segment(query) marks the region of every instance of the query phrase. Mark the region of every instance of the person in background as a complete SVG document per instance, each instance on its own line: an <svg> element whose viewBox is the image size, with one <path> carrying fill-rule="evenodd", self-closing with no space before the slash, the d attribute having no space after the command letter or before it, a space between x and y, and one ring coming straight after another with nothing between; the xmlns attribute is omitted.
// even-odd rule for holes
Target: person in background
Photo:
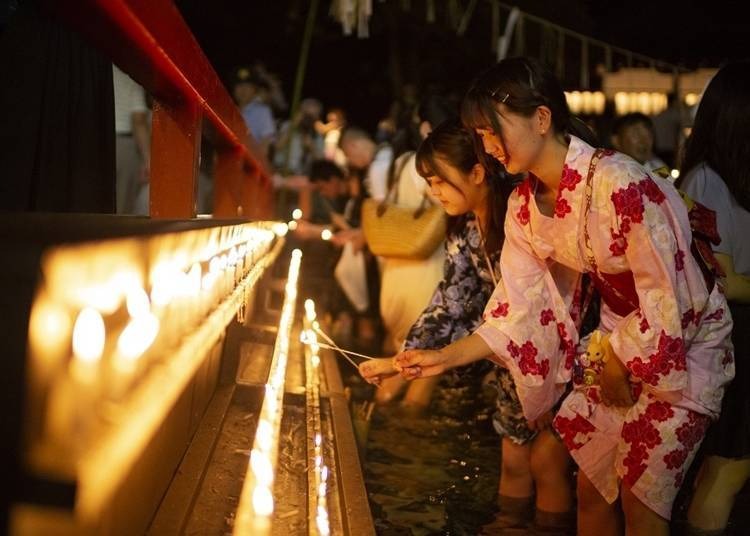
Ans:
<svg viewBox="0 0 750 536"><path fill-rule="evenodd" d="M148 108L144 89L125 73L113 65L113 76L115 111L117 186L117 214L131 214L148 215L150 151L150 112Z"/></svg>
<svg viewBox="0 0 750 536"><path fill-rule="evenodd" d="M364 251L365 258L368 304L366 310L356 313L353 323L353 331L357 333L356 339L365 352L379 352L381 326L379 310L380 277L377 259L369 252L361 225L361 207L366 196L382 201L386 196L388 171L393 159L393 150L389 144L376 144L367 132L355 127L349 127L342 133L340 144L348 163L350 178L349 202L346 209L345 216L350 224L350 229L342 230L333 235L332 241L343 248L349 241L354 252ZM346 332L346 321L340 323L342 332Z"/></svg>
<svg viewBox="0 0 750 536"><path fill-rule="evenodd" d="M323 136L318 132L315 126L320 119L322 112L322 104L316 99L308 98L301 101L296 116L282 125L274 151L274 164L276 169L282 171L286 174L299 175L307 175L313 161L323 156L324 144Z"/></svg>
<svg viewBox="0 0 750 536"><path fill-rule="evenodd" d="M719 419L709 430L701 452L705 455L688 512L688 535L716 535L724 533L736 496L750 477L750 353L750 243L746 235L750 225L750 106L750 60L728 64L720 69L709 84L699 105L691 133L686 142L682 170L678 185L692 199L715 211L720 243L713 248L715 256L725 273L725 292L734 322L732 337L734 343L736 374L724 397Z"/></svg>
<svg viewBox="0 0 750 536"><path fill-rule="evenodd" d="M341 134L340 146L346 157L349 167L364 174L364 183L368 195L379 202L385 198L388 186L388 171L393 160L393 151L391 146L387 143L376 144L372 137L364 131L355 127L349 127Z"/></svg>
<svg viewBox="0 0 750 536"><path fill-rule="evenodd" d="M654 128L651 119L647 116L638 112L634 112L623 115L614 122L612 129L611 141L614 148L630 156L650 172L655 172L665 178L670 176L670 171L665 162L653 154L654 140Z"/></svg>
<svg viewBox="0 0 750 536"><path fill-rule="evenodd" d="M325 158L331 161L344 168L347 164L345 155L339 145L341 134L347 123L345 112L340 108L331 108L326 115L326 122L318 121L315 124L315 130L324 137L324 145L323 152Z"/></svg>
<svg viewBox="0 0 750 536"><path fill-rule="evenodd" d="M683 139L683 135L682 131L685 124L683 113L676 93L670 92L667 96L667 108L653 117L654 149L655 153L669 166L673 168L678 166L678 152Z"/></svg>
<svg viewBox="0 0 750 536"><path fill-rule="evenodd" d="M345 297L334 276L334 271L340 255L332 243L323 237L324 230L331 233L341 229L349 229L350 227L344 216L345 209L348 198L348 188L344 171L331 161L320 159L312 162L309 173L309 187L299 190L299 206L303 214L303 219L298 220L293 236L301 241L300 245L307 260L302 276L301 289L319 305L319 310L329 312L334 323L343 311L352 316L351 308L346 307Z"/></svg>
<svg viewBox="0 0 750 536"><path fill-rule="evenodd" d="M346 229L351 228L344 217L344 211L348 197L348 188L344 171L334 163L325 159L319 159L312 162L310 166L309 177L310 188L300 190L299 205L304 219L299 221L295 234L305 238L320 238L323 229Z"/></svg>
<svg viewBox="0 0 750 536"><path fill-rule="evenodd" d="M269 158L271 147L275 140L276 134L276 126L271 109L261 98L261 91L269 86L265 80L247 68L239 68L235 74L232 87L232 94L240 110L247 127L257 144L264 158Z"/></svg>

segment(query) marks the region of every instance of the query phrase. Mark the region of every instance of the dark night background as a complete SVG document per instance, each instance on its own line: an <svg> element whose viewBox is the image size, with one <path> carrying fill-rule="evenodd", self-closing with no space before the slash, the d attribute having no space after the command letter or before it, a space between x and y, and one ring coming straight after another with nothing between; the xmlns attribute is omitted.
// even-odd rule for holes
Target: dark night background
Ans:
<svg viewBox="0 0 750 536"><path fill-rule="evenodd" d="M437 20L433 25L426 22L426 0L401 0L373 1L373 14L370 20L370 37L365 39L343 35L341 27L329 14L331 0L321 0L318 9L302 96L319 98L326 106L340 105L348 112L352 122L371 129L388 108L403 82L414 82L421 88L437 85L440 91L454 90L460 94L474 75L495 60L490 47L490 2L480 0L465 35L459 38L447 22L448 1L436 0ZM667 62L691 68L702 66L717 67L724 60L749 56L750 23L740 13L742 1L644 1L614 2L591 0L568 0L564 1L526 0L515 3L521 10L604 42ZM226 80L237 66L260 60L282 79L287 98L291 100L293 84L310 0L285 0L252 2L227 0L177 0L176 4L220 77ZM574 89L578 81L580 49L570 41L566 48L565 87ZM528 55L538 55L538 44L529 46ZM594 63L600 53L593 47L589 55ZM501 9L501 28L509 11ZM615 56L613 65L624 64L624 58ZM527 38L534 40L533 32L527 23ZM469 1L463 0L456 3L464 10Z"/></svg>

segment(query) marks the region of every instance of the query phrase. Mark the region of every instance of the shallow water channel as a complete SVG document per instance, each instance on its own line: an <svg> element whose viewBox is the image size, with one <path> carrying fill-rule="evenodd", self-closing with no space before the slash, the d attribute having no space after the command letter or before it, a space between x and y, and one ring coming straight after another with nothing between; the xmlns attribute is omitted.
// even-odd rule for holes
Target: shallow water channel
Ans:
<svg viewBox="0 0 750 536"><path fill-rule="evenodd" d="M500 440L492 427L491 416L494 410L494 389L445 381L435 390L430 408L420 416L407 415L397 403L377 407L371 415L366 443L362 451L365 482L378 535L475 535L482 525L492 520L494 514L500 462ZM367 388L358 388L354 378L352 405L369 394Z"/></svg>

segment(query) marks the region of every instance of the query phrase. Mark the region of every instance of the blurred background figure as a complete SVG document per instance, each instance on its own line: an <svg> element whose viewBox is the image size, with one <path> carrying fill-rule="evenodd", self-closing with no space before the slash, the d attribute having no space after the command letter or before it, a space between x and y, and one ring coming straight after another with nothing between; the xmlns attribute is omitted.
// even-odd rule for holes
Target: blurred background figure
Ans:
<svg viewBox="0 0 750 536"><path fill-rule="evenodd" d="M314 299L320 310L329 313L333 322L340 312L347 309L344 302L345 298L334 277L334 272L341 253L329 240L333 233L338 230L351 228L344 216L349 190L344 171L331 161L320 159L312 162L309 171L309 186L299 191L299 207L302 211L304 218L297 221L294 237L301 241L300 245L306 259L304 275L301 283L304 294Z"/></svg>
<svg viewBox="0 0 750 536"><path fill-rule="evenodd" d="M150 125L150 113L146 100L145 90L128 75L114 65L112 66L114 91L116 146L116 198L118 214L128 214L149 215Z"/></svg>
<svg viewBox="0 0 750 536"><path fill-rule="evenodd" d="M653 154L654 139L654 127L649 117L641 113L635 112L624 115L616 120L613 125L611 139L613 147L619 151L628 155L637 161L650 172L658 170L663 175L664 169L669 176L669 169L664 161Z"/></svg>
<svg viewBox="0 0 750 536"><path fill-rule="evenodd" d="M315 160L323 157L324 147L324 138L315 127L320 121L322 113L322 104L316 99L309 98L301 101L297 115L283 124L280 130L274 153L274 166L284 174L308 174L311 163Z"/></svg>
<svg viewBox="0 0 750 536"><path fill-rule="evenodd" d="M238 68L235 74L232 86L232 94L241 112L248 129L258 144L263 155L268 158L276 136L276 124L270 107L262 98L262 92L270 89L266 81L248 68Z"/></svg>
<svg viewBox="0 0 750 536"><path fill-rule="evenodd" d="M341 134L346 125L346 113L340 108L331 108L326 115L326 122L318 121L315 125L316 130L324 137L324 157L342 167L347 165L346 157L339 145Z"/></svg>
<svg viewBox="0 0 750 536"><path fill-rule="evenodd" d="M722 68L709 83L699 106L691 133L686 142L682 170L678 185L694 200L715 211L717 228L721 242L713 247L716 259L725 273L724 289L734 323L732 334L735 356L735 377L724 393L719 420L712 425L702 446L703 460L688 513L688 535L724 535L736 497L750 477L750 354L750 242L746 236L750 225L750 87L750 61L730 63ZM738 534L744 530L737 526Z"/></svg>
<svg viewBox="0 0 750 536"><path fill-rule="evenodd" d="M678 167L677 157L680 146L683 139L683 129L685 123L678 98L676 94L673 92L668 94L667 99L667 107L653 118L654 145L654 152L660 158L671 168Z"/></svg>

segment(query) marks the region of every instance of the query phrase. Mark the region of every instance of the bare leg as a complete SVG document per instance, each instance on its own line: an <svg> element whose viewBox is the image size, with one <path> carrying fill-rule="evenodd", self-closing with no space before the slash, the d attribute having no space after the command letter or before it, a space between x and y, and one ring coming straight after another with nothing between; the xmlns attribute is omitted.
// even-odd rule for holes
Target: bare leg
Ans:
<svg viewBox="0 0 750 536"><path fill-rule="evenodd" d="M736 496L750 476L750 460L746 459L737 460L715 456L709 456L704 461L699 475L696 489L691 501L688 513L688 521L693 527L707 531L721 530L726 527Z"/></svg>
<svg viewBox="0 0 750 536"><path fill-rule="evenodd" d="M621 485L621 499L623 510L625 515L626 531L626 536L669 536L669 525L668 521L660 516L644 504L633 494L629 488Z"/></svg>
<svg viewBox="0 0 750 536"><path fill-rule="evenodd" d="M528 443L523 445L519 445L515 443L507 437L502 438L501 472L499 486L499 495L504 496L518 498L522 498L531 497L534 493L534 486L531 471L530 461L531 455L531 445Z"/></svg>
<svg viewBox="0 0 750 536"><path fill-rule="evenodd" d="M571 511L573 506L573 492L571 480L571 459L565 446L550 430L542 430L534 439L531 444L530 467L537 493L536 504L538 509L547 512L566 513Z"/></svg>
<svg viewBox="0 0 750 536"><path fill-rule="evenodd" d="M380 388L376 390L375 397L376 402L380 404L388 403L398 396L403 390L408 381L398 374L393 376L386 378L381 381Z"/></svg>
<svg viewBox="0 0 750 536"><path fill-rule="evenodd" d="M530 457L531 449L530 444L520 445L513 443L508 437L502 437L501 468L498 502L499 511L494 520L489 524L484 526L481 533L488 535L503 534L507 535L520 533L527 534L528 526L533 517L533 481L530 469Z"/></svg>
<svg viewBox="0 0 750 536"><path fill-rule="evenodd" d="M415 413L421 413L429 406L434 388L440 380L440 375L426 378L418 379L411 382L402 401L402 406L408 411Z"/></svg>
<svg viewBox="0 0 750 536"><path fill-rule="evenodd" d="M602 496L582 471L579 471L577 480L578 514L577 519L579 536L620 536L623 532L623 523L621 513L617 503L609 504Z"/></svg>

